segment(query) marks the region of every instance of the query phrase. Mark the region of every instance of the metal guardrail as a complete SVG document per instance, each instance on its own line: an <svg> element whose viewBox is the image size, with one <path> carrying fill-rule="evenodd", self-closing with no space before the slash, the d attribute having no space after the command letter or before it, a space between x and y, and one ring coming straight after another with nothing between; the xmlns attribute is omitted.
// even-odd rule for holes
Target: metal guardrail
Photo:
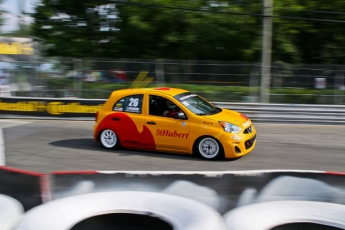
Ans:
<svg viewBox="0 0 345 230"><path fill-rule="evenodd" d="M246 114L253 122L274 123L280 123L295 124L293 123L304 124L341 125L345 125L345 105L322 105L300 104L273 104L251 103L232 103L214 102L213 104L219 107L231 109Z"/></svg>
<svg viewBox="0 0 345 230"><path fill-rule="evenodd" d="M270 103L266 104L260 103L249 103L227 102L212 102L216 106L233 110L246 114L253 122L262 123L310 124L331 125L345 125L345 105L332 105L310 104L276 104ZM35 115L35 113L27 113L18 111L11 113L11 111L1 111L1 105L0 107L0 118L24 118L28 119L32 118L41 119L56 119L79 120L93 120L94 116L91 114L80 113L80 117L75 112L73 116L55 116L46 112L45 116L43 112L40 116ZM75 102L87 105L104 103L107 99L93 99L65 98L45 98L11 97L6 98L2 97L0 101L6 102L7 101L16 103L17 102L30 102L38 100L41 101L60 101L64 103Z"/></svg>

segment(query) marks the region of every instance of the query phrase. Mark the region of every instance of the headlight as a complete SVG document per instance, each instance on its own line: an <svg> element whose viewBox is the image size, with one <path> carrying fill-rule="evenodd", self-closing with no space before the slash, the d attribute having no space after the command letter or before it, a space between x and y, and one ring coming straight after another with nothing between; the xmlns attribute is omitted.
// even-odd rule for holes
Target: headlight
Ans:
<svg viewBox="0 0 345 230"><path fill-rule="evenodd" d="M241 131L241 128L231 123L223 121L219 121L219 123L224 129L224 131L232 133L237 133Z"/></svg>

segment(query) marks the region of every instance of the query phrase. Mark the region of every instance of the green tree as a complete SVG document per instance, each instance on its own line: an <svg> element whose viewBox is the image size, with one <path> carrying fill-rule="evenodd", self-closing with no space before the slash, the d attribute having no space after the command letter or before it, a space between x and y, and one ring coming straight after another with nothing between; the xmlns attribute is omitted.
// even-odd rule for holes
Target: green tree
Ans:
<svg viewBox="0 0 345 230"><path fill-rule="evenodd" d="M343 64L345 60L345 47L344 43L345 37L343 30L345 23L345 0L336 0L329 4L329 1L323 0L316 1L310 0L301 1L297 0L274 0L274 14L278 16L285 16L291 18L274 18L273 60L279 60L291 63L314 63L312 64L324 63Z"/></svg>
<svg viewBox="0 0 345 230"><path fill-rule="evenodd" d="M345 25L345 1L341 0L333 1L332 4L324 0L320 0L318 1L307 1L303 3L304 10L300 16L318 19L321 21L306 21L305 23L306 27L301 32L297 38L296 43L302 51L302 60L307 63L320 63L345 64L345 36L343 32L343 29ZM328 21L333 19L333 22Z"/></svg>
<svg viewBox="0 0 345 230"><path fill-rule="evenodd" d="M35 22L33 26L33 32L35 36L44 39L47 46L47 54L51 56L86 57L112 57L117 54L116 43L116 29L114 26L116 19L116 11L114 3L106 5L98 0L60 0L58 1L44 0L36 9L34 16Z"/></svg>
<svg viewBox="0 0 345 230"><path fill-rule="evenodd" d="M117 25L119 29L119 39L123 42L128 41L128 44L134 44L132 47L122 46L121 53L127 57L139 57L189 59L230 60L248 61L257 60L259 48L256 41L260 36L259 19L254 17L232 14L230 13L244 13L248 11L258 12L260 8L258 4L253 1L245 1L253 3L245 6L239 5L230 5L225 2L213 3L209 1L188 1L188 5L186 1L166 0L161 0L149 1L137 0L130 2L135 2L140 5L120 4L118 5L120 21ZM158 5L162 7L152 7Z"/></svg>
<svg viewBox="0 0 345 230"><path fill-rule="evenodd" d="M71 1L65 0L55 1L43 0L42 4L38 7L34 15L35 21L33 28L34 35L44 39L48 45L48 54L75 57L111 57L134 58L167 58L190 59L239 60L258 60L259 49L257 40L260 35L260 20L254 17L231 14L231 12L240 13L251 11L260 12L260 5L251 0L247 0L245 6L237 4L229 5L221 2L217 4L206 1L191 1L187 2L180 0L157 0L153 1L135 0L129 2L139 5L126 4L126 2L118 4L111 4L112 1L82 0ZM207 11L217 11L223 13L213 13Z"/></svg>
<svg viewBox="0 0 345 230"><path fill-rule="evenodd" d="M217 1L197 0L129 0L125 1L105 0L42 0L42 4L38 6L34 15L33 35L41 38L46 41L48 55L53 56L78 57L131 58L159 58L174 59L244 61L257 62L261 61L262 16L262 1L250 0ZM272 62L295 63L329 63L341 64L345 61L344 42L345 36L342 30L345 22L345 0L334 0L331 5L327 0L274 0Z"/></svg>
<svg viewBox="0 0 345 230"><path fill-rule="evenodd" d="M2 26L4 21L3 18L5 12L3 8L0 8L0 26ZM2 4L3 0L0 0L0 4Z"/></svg>

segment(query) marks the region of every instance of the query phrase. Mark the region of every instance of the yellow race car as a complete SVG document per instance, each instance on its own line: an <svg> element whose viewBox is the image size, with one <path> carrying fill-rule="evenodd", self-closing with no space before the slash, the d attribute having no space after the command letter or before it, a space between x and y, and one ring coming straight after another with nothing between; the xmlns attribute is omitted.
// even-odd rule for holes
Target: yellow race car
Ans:
<svg viewBox="0 0 345 230"><path fill-rule="evenodd" d="M222 157L229 158L236 158L244 155L253 150L256 144L256 131L250 119L243 114L227 109L218 108L203 98L194 93L182 89L161 87L159 88L145 88L117 90L112 93L101 110L96 113L96 123L94 127L94 137L95 141L100 142L102 146L108 149L116 148L120 147L134 149L151 150L184 154L197 154L203 158L208 159L214 159Z"/></svg>

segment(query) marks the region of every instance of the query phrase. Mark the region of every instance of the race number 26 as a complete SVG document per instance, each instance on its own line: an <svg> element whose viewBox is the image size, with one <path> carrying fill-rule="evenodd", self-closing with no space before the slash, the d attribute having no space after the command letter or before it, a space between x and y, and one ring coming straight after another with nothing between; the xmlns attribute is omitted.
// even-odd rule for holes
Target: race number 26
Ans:
<svg viewBox="0 0 345 230"><path fill-rule="evenodd" d="M133 107L137 107L139 104L139 99L137 98L130 98L129 101L130 101L128 106Z"/></svg>

